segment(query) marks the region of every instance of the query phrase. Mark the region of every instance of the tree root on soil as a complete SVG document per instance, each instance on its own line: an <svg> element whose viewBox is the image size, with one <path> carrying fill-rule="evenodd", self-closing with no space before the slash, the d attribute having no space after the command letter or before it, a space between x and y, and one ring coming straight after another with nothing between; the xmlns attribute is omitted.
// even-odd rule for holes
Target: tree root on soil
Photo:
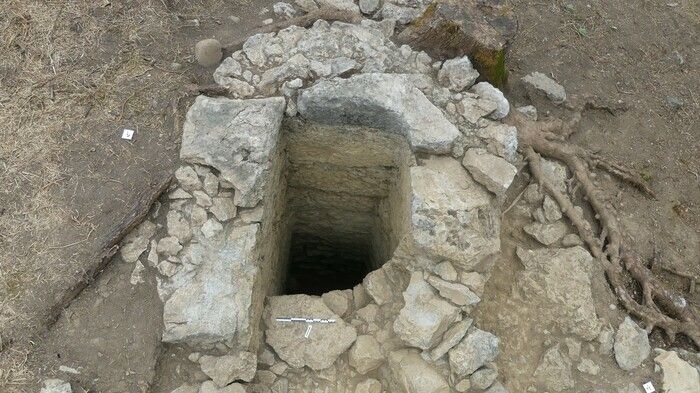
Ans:
<svg viewBox="0 0 700 393"><path fill-rule="evenodd" d="M600 262L613 291L627 311L643 321L649 333L655 327L662 328L673 342L678 333L684 334L700 348L700 317L686 299L670 290L652 274L640 257L631 249L621 228L613 207L605 199L601 191L592 181L591 170L598 167L633 185L650 197L656 197L641 177L622 165L611 162L596 154L565 141L572 132L572 128L581 116L579 112L569 124L559 120L544 122L532 121L517 113L512 113L506 121L518 128L519 149L526 157L532 175L543 190L554 198L575 227L595 259ZM590 204L600 225L601 233L597 235L581 211L575 207L568 195L558 189L545 177L541 164L542 156L562 161L573 173L573 180L582 191L584 197ZM630 277L642 288L642 299L637 301L626 284L625 277Z"/></svg>

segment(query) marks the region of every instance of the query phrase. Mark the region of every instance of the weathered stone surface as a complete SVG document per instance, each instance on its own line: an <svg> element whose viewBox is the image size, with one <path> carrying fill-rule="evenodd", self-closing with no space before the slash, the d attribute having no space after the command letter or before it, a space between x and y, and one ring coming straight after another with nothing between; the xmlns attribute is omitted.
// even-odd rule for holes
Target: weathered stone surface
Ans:
<svg viewBox="0 0 700 393"><path fill-rule="evenodd" d="M378 305L382 305L393 300L394 291L390 283L384 270L380 268L369 273L363 280L363 285L366 291Z"/></svg>
<svg viewBox="0 0 700 393"><path fill-rule="evenodd" d="M493 124L489 124L487 127L481 128L477 131L477 135L487 142L487 150L491 153L499 156L510 162L514 162L517 155L517 148L518 144L517 137L517 130L515 127L504 124L497 123Z"/></svg>
<svg viewBox="0 0 700 393"><path fill-rule="evenodd" d="M614 351L616 360L621 369L628 371L637 368L649 355L651 349L646 331L638 326L630 317L626 317L620 325L615 336Z"/></svg>
<svg viewBox="0 0 700 393"><path fill-rule="evenodd" d="M375 12L379 7L379 0L361 0L359 1L359 5L360 11L364 14L371 14Z"/></svg>
<svg viewBox="0 0 700 393"><path fill-rule="evenodd" d="M201 387L197 384L193 384L185 383L169 393L198 393Z"/></svg>
<svg viewBox="0 0 700 393"><path fill-rule="evenodd" d="M256 240L259 224L253 224L234 228L226 238L213 242L203 242L192 244L183 251L182 259L188 261L188 264L199 266L195 274L175 289L164 305L164 325L163 342L186 343L193 346L214 344L218 342L233 343L235 338L239 344L247 345L250 335L250 311L254 281L258 270L254 263L253 249Z"/></svg>
<svg viewBox="0 0 700 393"><path fill-rule="evenodd" d="M347 313L350 308L352 300L352 293L348 294L342 290L335 290L323 294L322 299L326 305L335 313L342 317Z"/></svg>
<svg viewBox="0 0 700 393"><path fill-rule="evenodd" d="M436 361L446 354L451 349L461 341L468 330L471 327L473 320L468 318L454 324L451 328L446 331L442 338L442 340L429 354L431 360Z"/></svg>
<svg viewBox="0 0 700 393"><path fill-rule="evenodd" d="M217 386L223 387L236 380L250 381L255 377L257 360L255 354L248 352L241 352L236 355L212 356L204 355L199 358L200 367L203 372L212 379Z"/></svg>
<svg viewBox="0 0 700 393"><path fill-rule="evenodd" d="M147 220L142 223L133 231L126 236L119 251L122 258L126 263L135 263L141 255L145 252L148 247L150 239L155 233L155 224Z"/></svg>
<svg viewBox="0 0 700 393"><path fill-rule="evenodd" d="M481 368L473 373L470 377L470 382L472 386L478 389L486 389L490 387L495 381L498 376L498 371L491 368Z"/></svg>
<svg viewBox="0 0 700 393"><path fill-rule="evenodd" d="M661 367L663 374L663 392L689 393L700 392L700 376L698 370L690 364L678 357L678 354L674 351L656 350L661 353L653 360Z"/></svg>
<svg viewBox="0 0 700 393"><path fill-rule="evenodd" d="M562 104L566 99L566 94L564 88L559 84L544 74L539 72L534 72L522 78L522 80L528 88L543 94L547 96L550 100L556 104Z"/></svg>
<svg viewBox="0 0 700 393"><path fill-rule="evenodd" d="M591 360L589 359L582 359L577 366L577 369L581 372L586 373L592 375L598 375L599 371L600 371L600 367Z"/></svg>
<svg viewBox="0 0 700 393"><path fill-rule="evenodd" d="M501 382L497 381L491 386L491 387L484 392L485 393L509 393L507 389L503 386Z"/></svg>
<svg viewBox="0 0 700 393"><path fill-rule="evenodd" d="M222 55L222 48L221 44L218 40L214 39L205 39L198 42L195 46L195 57L197 61L201 66L205 67L209 67L217 64L221 61Z"/></svg>
<svg viewBox="0 0 700 393"><path fill-rule="evenodd" d="M565 332L576 334L586 340L592 340L596 338L600 330L600 322L595 311L591 288L591 279L593 259L589 253L580 246L563 249L546 249L528 250L521 248L516 249L518 256L526 268L518 277L518 285L528 298L531 305L536 301L542 311L539 316L542 323L555 323Z"/></svg>
<svg viewBox="0 0 700 393"><path fill-rule="evenodd" d="M398 37L399 42L411 45L411 47L425 51L434 58L446 59L468 55L475 67L481 75L495 86L501 87L507 79L507 70L505 66L506 49L509 40L514 36L517 29L517 23L506 3L498 0L476 1L450 0L439 0L431 4L424 13L409 25Z"/></svg>
<svg viewBox="0 0 700 393"><path fill-rule="evenodd" d="M205 238L208 239L213 237L223 230L222 224L218 222L215 218L210 218L202 225L201 231Z"/></svg>
<svg viewBox="0 0 700 393"><path fill-rule="evenodd" d="M167 214L166 220L167 224L167 231L169 235L177 238L181 244L185 244L192 238L192 234L189 223L187 221L182 215L181 213L175 210L170 210Z"/></svg>
<svg viewBox="0 0 700 393"><path fill-rule="evenodd" d="M486 280L483 275L476 272L463 272L460 277L460 281L470 289L478 296L482 296L485 286Z"/></svg>
<svg viewBox="0 0 700 393"><path fill-rule="evenodd" d="M454 304L461 306L470 306L478 303L481 299L468 288L464 285L456 283L452 283L441 279L435 276L429 276L428 281L434 288L438 290L439 294Z"/></svg>
<svg viewBox="0 0 700 393"><path fill-rule="evenodd" d="M473 67L468 57L464 56L459 58L449 59L444 62L438 73L438 81L444 86L448 87L450 90L458 92L470 87L479 76L479 74Z"/></svg>
<svg viewBox="0 0 700 393"><path fill-rule="evenodd" d="M202 188L202 184L195 170L190 166L186 165L178 168L175 172L175 176L181 188L186 191L190 193L194 191Z"/></svg>
<svg viewBox="0 0 700 393"><path fill-rule="evenodd" d="M546 220L550 222L554 222L560 220L562 217L562 212L557 202L552 198L548 195L545 195L543 203L543 209Z"/></svg>
<svg viewBox="0 0 700 393"><path fill-rule="evenodd" d="M462 341L449 351L448 354L451 370L459 376L465 376L469 375L487 363L495 360L499 353L498 347L499 343L499 338L488 332L473 328Z"/></svg>
<svg viewBox="0 0 700 393"><path fill-rule="evenodd" d="M411 167L410 171L412 192L411 217L413 240L422 252L437 260L448 260L463 269L469 269L479 264L481 260L500 251L499 220L491 204L491 196L469 176L456 160L450 159L429 160L425 166Z"/></svg>
<svg viewBox="0 0 700 393"><path fill-rule="evenodd" d="M382 17L385 19L394 19L401 24L407 24L419 17L424 11L430 2L430 0L385 0L382 7Z"/></svg>
<svg viewBox="0 0 700 393"><path fill-rule="evenodd" d="M574 381L571 372L571 362L566 355L562 354L558 344L546 350L542 359L535 372L535 377L540 384L547 390L558 392L574 387Z"/></svg>
<svg viewBox="0 0 700 393"><path fill-rule="evenodd" d="M432 271L444 280L449 281L456 281L458 278L458 274L456 270L452 264L447 261L443 261L435 266Z"/></svg>
<svg viewBox="0 0 700 393"><path fill-rule="evenodd" d="M349 351L349 364L356 369L355 370L361 374L364 374L377 368L384 362L384 357L380 349L380 345L374 337L370 335L360 335L355 342Z"/></svg>
<svg viewBox="0 0 700 393"><path fill-rule="evenodd" d="M401 310L393 325L395 331L399 337L410 345L426 350L434 346L442 335L459 316L459 309L439 297L432 288L423 278L421 272L414 272L411 276L410 282L403 294L405 305Z"/></svg>
<svg viewBox="0 0 700 393"><path fill-rule="evenodd" d="M225 222L235 217L237 213L237 208L235 204L231 198L221 197L217 197L212 199L212 205L209 210L216 218L218 221Z"/></svg>
<svg viewBox="0 0 700 393"><path fill-rule="evenodd" d="M413 149L417 151L441 154L450 152L453 142L460 134L458 129L444 117L441 111L430 102L410 81L407 76L390 74L359 74L346 79L339 78L321 81L309 88L301 90L298 102L299 111L302 116L311 120L326 124L345 124L369 126L405 135Z"/></svg>
<svg viewBox="0 0 700 393"><path fill-rule="evenodd" d="M565 235L568 230L567 225L562 221L558 221L551 223L546 223L534 222L524 226L524 231L532 236L544 245L551 245L557 242Z"/></svg>
<svg viewBox="0 0 700 393"><path fill-rule="evenodd" d="M503 195L512 182L517 170L514 166L502 158L488 153L485 149L477 148L472 148L467 151L463 160L463 164L474 178L477 181L483 185L492 192L498 195Z"/></svg>
<svg viewBox="0 0 700 393"><path fill-rule="evenodd" d="M490 118L498 120L498 119L502 119L507 116L510 111L510 105L503 93L488 82L480 82L473 86L472 90L478 94L482 98L496 103L497 108L489 116Z"/></svg>
<svg viewBox="0 0 700 393"><path fill-rule="evenodd" d="M173 256L177 254L182 248L177 238L173 236L169 236L159 240L156 249L158 254L169 256Z"/></svg>
<svg viewBox="0 0 700 393"><path fill-rule="evenodd" d="M382 393L382 385L378 380L370 378L361 382L356 385L354 393Z"/></svg>
<svg viewBox="0 0 700 393"><path fill-rule="evenodd" d="M450 393L450 387L440 373L424 360L417 351L404 349L390 353L388 361L390 372L397 389L389 391L407 393Z"/></svg>
<svg viewBox="0 0 700 393"><path fill-rule="evenodd" d="M236 190L234 198L236 205L246 207L253 207L262 199L270 166L270 159L277 146L281 121L285 106L285 100L281 96L263 99L235 100L199 96L188 112L183 128L182 145L179 157L186 161L211 166L219 170L223 179L233 184Z"/></svg>
<svg viewBox="0 0 700 393"><path fill-rule="evenodd" d="M288 3L282 2L278 2L273 5L273 11L276 15L284 17L288 19L296 15L296 11L292 5Z"/></svg>
<svg viewBox="0 0 700 393"><path fill-rule="evenodd" d="M324 369L332 365L339 355L346 351L356 340L357 334L354 328L346 323L326 306L320 297L304 295L270 296L266 312L266 342L272 347L279 357L293 367L299 368L306 366L314 370ZM315 318L328 319L335 319L336 323L326 324L314 324L308 338L304 337L307 325L299 323L281 323L274 320L278 317L296 316L298 315L309 315Z"/></svg>
<svg viewBox="0 0 700 393"><path fill-rule="evenodd" d="M72 389L70 383L64 381L59 379L48 379L43 381L43 385L39 393L72 393Z"/></svg>
<svg viewBox="0 0 700 393"><path fill-rule="evenodd" d="M206 381L201 384L198 393L247 393L243 385L236 383L223 387L219 387L212 381Z"/></svg>

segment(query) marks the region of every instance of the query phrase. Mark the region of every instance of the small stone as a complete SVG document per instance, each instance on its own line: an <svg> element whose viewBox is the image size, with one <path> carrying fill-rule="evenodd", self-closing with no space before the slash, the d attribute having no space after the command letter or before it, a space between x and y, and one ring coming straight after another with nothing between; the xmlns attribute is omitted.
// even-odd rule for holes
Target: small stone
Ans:
<svg viewBox="0 0 700 393"><path fill-rule="evenodd" d="M328 308L335 313L342 317L346 314L350 307L350 303L351 299L345 294L345 291L339 290L335 290L322 294L321 298Z"/></svg>
<svg viewBox="0 0 700 393"><path fill-rule="evenodd" d="M313 11L318 10L318 6L314 0L294 0L295 4L305 12L308 13Z"/></svg>
<svg viewBox="0 0 700 393"><path fill-rule="evenodd" d="M510 110L510 104L501 91L487 82L481 82L473 86L472 90L478 94L482 98L494 102L497 106L496 110L491 113L489 117L495 120L502 119L507 116Z"/></svg>
<svg viewBox="0 0 700 393"><path fill-rule="evenodd" d="M297 12L291 4L283 2L278 2L273 5L273 11L276 15L285 17L285 18L289 19L296 15Z"/></svg>
<svg viewBox="0 0 700 393"><path fill-rule="evenodd" d="M557 344L546 351L542 359L535 372L536 379L548 390L559 392L574 387L574 381L571 372L571 362L559 349L559 345Z"/></svg>
<svg viewBox="0 0 700 393"><path fill-rule="evenodd" d="M454 373L460 376L470 375L488 362L494 361L500 352L498 348L499 342L499 338L488 332L473 327L471 332L458 344L448 352L450 367Z"/></svg>
<svg viewBox="0 0 700 393"><path fill-rule="evenodd" d="M180 188L179 187L169 193L168 197L172 200L175 200L188 199L192 197L192 195Z"/></svg>
<svg viewBox="0 0 700 393"><path fill-rule="evenodd" d="M361 12L368 15L373 14L379 7L379 0L359 0L359 7Z"/></svg>
<svg viewBox="0 0 700 393"><path fill-rule="evenodd" d="M271 371L267 370L258 370L255 377L256 382L260 383L266 386L268 386L272 385L277 378L277 375Z"/></svg>
<svg viewBox="0 0 700 393"><path fill-rule="evenodd" d="M617 389L617 393L643 393L641 389L636 385L635 384L630 382L626 385ZM607 393L606 391L602 391L602 393Z"/></svg>
<svg viewBox="0 0 700 393"><path fill-rule="evenodd" d="M480 274L476 272L463 272L461 275L460 281L480 297L482 295L485 287L486 279Z"/></svg>
<svg viewBox="0 0 700 393"><path fill-rule="evenodd" d="M361 374L364 374L377 368L384 362L384 357L380 349L380 345L374 337L369 335L360 335L350 349L348 354L349 358L349 364L356 369L355 370Z"/></svg>
<svg viewBox="0 0 700 393"><path fill-rule="evenodd" d="M262 221L263 211L262 206L257 206L251 209L247 209L239 210L237 214L243 222L247 224L254 223L258 223Z"/></svg>
<svg viewBox="0 0 700 393"><path fill-rule="evenodd" d="M516 168L503 158L488 153L485 149L477 148L472 148L467 151L463 160L463 165L477 181L483 185L490 191L498 195L503 195L512 182L517 172Z"/></svg>
<svg viewBox="0 0 700 393"><path fill-rule="evenodd" d="M560 208L558 203L548 195L545 195L543 205L544 215L547 221L552 222L559 221L562 217L562 212Z"/></svg>
<svg viewBox="0 0 700 393"><path fill-rule="evenodd" d="M354 393L382 393L382 385L378 380L370 378L361 382L356 385Z"/></svg>
<svg viewBox="0 0 700 393"><path fill-rule="evenodd" d="M212 381L204 381L200 387L198 393L247 393L242 384L236 383L231 384L224 387L219 387Z"/></svg>
<svg viewBox="0 0 700 393"><path fill-rule="evenodd" d="M195 363L198 363L200 358L201 358L201 354L198 352L193 352L188 355L188 360L189 360Z"/></svg>
<svg viewBox="0 0 700 393"><path fill-rule="evenodd" d="M522 81L525 83L526 87L533 90L545 94L554 104L562 104L566 99L566 92L562 86L544 74L539 72L534 72L522 78Z"/></svg>
<svg viewBox="0 0 700 393"><path fill-rule="evenodd" d="M547 220L545 216L544 210L540 207L539 207L532 211L532 217L536 222L541 223L547 223Z"/></svg>
<svg viewBox="0 0 700 393"><path fill-rule="evenodd" d="M157 267L158 271L163 275L167 277L171 277L175 275L181 268L181 266L180 265L169 260L164 260L159 263Z"/></svg>
<svg viewBox="0 0 700 393"><path fill-rule="evenodd" d="M473 373L470 377L470 382L473 387L484 390L490 387L494 383L498 376L498 371L491 368L481 368Z"/></svg>
<svg viewBox="0 0 700 393"><path fill-rule="evenodd" d="M72 393L72 389L70 383L64 381L59 379L48 379L43 381L43 385L39 393Z"/></svg>
<svg viewBox="0 0 700 393"><path fill-rule="evenodd" d="M217 176L210 172L205 175L203 185L205 191L209 196L214 197L218 193L219 181Z"/></svg>
<svg viewBox="0 0 700 393"><path fill-rule="evenodd" d="M369 303L370 299L362 284L357 284L353 289L353 297L355 309L359 309L365 307Z"/></svg>
<svg viewBox="0 0 700 393"><path fill-rule="evenodd" d="M366 306L356 311L355 315L367 323L372 323L376 321L378 312L378 305L370 303Z"/></svg>
<svg viewBox="0 0 700 393"><path fill-rule="evenodd" d="M144 282L143 275L145 268L141 262L136 260L135 265L130 277L130 281L131 285L136 285Z"/></svg>
<svg viewBox="0 0 700 393"><path fill-rule="evenodd" d="M223 387L236 380L242 380L248 382L254 378L256 371L256 356L249 352L241 352L236 355L213 356L203 355L199 360L200 366L203 372L210 377L217 386Z"/></svg>
<svg viewBox="0 0 700 393"><path fill-rule="evenodd" d="M218 233L223 230L223 226L214 218L209 218L201 228L202 233L206 238L210 238L214 236Z"/></svg>
<svg viewBox="0 0 700 393"><path fill-rule="evenodd" d="M679 110L684 104L683 100L677 97L672 96L668 96L665 98L665 102L666 106L674 110Z"/></svg>
<svg viewBox="0 0 700 393"><path fill-rule="evenodd" d="M199 205L194 205L190 214L190 222L193 227L200 227L207 221L208 217L207 211Z"/></svg>
<svg viewBox="0 0 700 393"><path fill-rule="evenodd" d="M210 211L219 221L224 222L236 217L237 212L237 208L232 198L220 197L215 197L212 201L212 205Z"/></svg>
<svg viewBox="0 0 700 393"><path fill-rule="evenodd" d="M561 241L563 246L566 247L570 247L579 245L583 245L583 243L579 236L576 234L567 234L569 235L564 236Z"/></svg>
<svg viewBox="0 0 700 393"><path fill-rule="evenodd" d="M530 120L535 121L538 119L538 115L537 110L533 105L529 105L525 106L517 107L516 110Z"/></svg>
<svg viewBox="0 0 700 393"><path fill-rule="evenodd" d="M470 380L465 378L460 381L455 385L455 389L459 392L462 393L466 392L471 388L471 384Z"/></svg>
<svg viewBox="0 0 700 393"><path fill-rule="evenodd" d="M473 67L470 60L467 56L450 59L445 61L438 73L438 81L444 86L448 87L450 90L459 92L471 86L479 76L479 74Z"/></svg>
<svg viewBox="0 0 700 393"><path fill-rule="evenodd" d="M458 277L457 272L451 263L446 261L440 263L433 268L433 271L444 280L449 281L456 281Z"/></svg>
<svg viewBox="0 0 700 393"><path fill-rule="evenodd" d="M146 250L148 248L149 240L155 233L156 225L150 221L147 220L142 223L123 240L120 250L120 254L125 263L135 263L138 259Z"/></svg>
<svg viewBox="0 0 700 393"><path fill-rule="evenodd" d="M192 384L186 383L179 386L179 387L169 393L199 393L200 391L200 385L194 385Z"/></svg>
<svg viewBox="0 0 700 393"><path fill-rule="evenodd" d="M167 231L169 235L178 238L180 244L184 244L192 238L192 234L189 223L187 221L179 212L174 210L170 210L167 215L166 219L167 225Z"/></svg>
<svg viewBox="0 0 700 393"><path fill-rule="evenodd" d="M553 223L541 223L537 222L529 224L524 227L524 231L532 236L541 243L548 246L554 244L564 236L568 230L567 225L562 221L558 221Z"/></svg>
<svg viewBox="0 0 700 393"><path fill-rule="evenodd" d="M428 282L436 289L437 289L441 296L447 299L454 304L461 306L470 306L478 303L481 299L464 285L456 283L452 283L441 279L435 276L428 277Z"/></svg>
<svg viewBox="0 0 700 393"><path fill-rule="evenodd" d="M382 305L393 300L393 289L389 283L386 273L383 269L377 269L366 275L363 281L363 285L366 291L378 305Z"/></svg>
<svg viewBox="0 0 700 393"><path fill-rule="evenodd" d="M273 19L271 18L269 18L262 21L263 26L264 25L271 25L273 23Z"/></svg>
<svg viewBox="0 0 700 393"><path fill-rule="evenodd" d="M568 337L564 340L565 342L566 347L567 345L568 353L569 357L573 360L577 360L579 358L581 350L581 343L577 340L573 338Z"/></svg>
<svg viewBox="0 0 700 393"><path fill-rule="evenodd" d="M619 366L624 370L629 371L638 367L649 355L651 349L646 331L638 326L628 315L618 328L615 338L614 348L615 358Z"/></svg>
<svg viewBox="0 0 700 393"><path fill-rule="evenodd" d="M404 349L390 353L388 358L389 370L392 376L399 384L399 391L404 392L427 393L443 393L450 392L450 388L447 382L441 374L430 364L426 362L416 350Z"/></svg>
<svg viewBox="0 0 700 393"><path fill-rule="evenodd" d="M588 359L582 359L578 365L577 368L580 372L586 373L592 375L598 375L599 371L600 371L600 367L593 362L592 360Z"/></svg>
<svg viewBox="0 0 700 393"><path fill-rule="evenodd" d="M607 355L611 354L613 350L615 330L609 325L606 325L601 328L600 332L597 337L598 343L599 341L598 352L602 354Z"/></svg>
<svg viewBox="0 0 700 393"><path fill-rule="evenodd" d="M207 208L211 206L212 204L212 198L203 191L199 190L193 192L193 195L195 198L196 203L201 206Z"/></svg>
<svg viewBox="0 0 700 393"><path fill-rule="evenodd" d="M175 176L179 184L182 189L188 192L192 192L202 188L202 184L199 179L195 170L190 166L182 166L175 171Z"/></svg>
<svg viewBox="0 0 700 393"><path fill-rule="evenodd" d="M270 389L272 393L288 393L289 391L289 382L287 378L280 378L272 385Z"/></svg>
<svg viewBox="0 0 700 393"><path fill-rule="evenodd" d="M539 190L539 186L533 183L528 185L523 195L523 196L527 202L534 205L540 203L543 199L543 195Z"/></svg>
<svg viewBox="0 0 700 393"><path fill-rule="evenodd" d="M217 65L221 60L223 55L221 43L215 39L206 39L198 42L195 46L195 57L197 61L201 66L206 67Z"/></svg>
<svg viewBox="0 0 700 393"><path fill-rule="evenodd" d="M653 359L661 368L663 372L663 392L700 392L700 376L698 370L690 364L679 357L675 351L671 351L657 350L661 353Z"/></svg>
<svg viewBox="0 0 700 393"><path fill-rule="evenodd" d="M148 254L147 259L148 262L151 267L155 267L158 263L159 262L158 255L157 246L158 242L156 240L152 240L150 243L150 249Z"/></svg>
<svg viewBox="0 0 700 393"><path fill-rule="evenodd" d="M158 241L157 248L156 247L158 254L168 256L173 256L177 255L182 248L179 242L177 237L173 236L169 236L164 238Z"/></svg>
<svg viewBox="0 0 700 393"><path fill-rule="evenodd" d="M441 358L443 356L463 339L466 333L471 326L473 321L474 320L468 318L454 324L451 328L446 331L442 338L441 343L436 346L429 354L430 359L434 362Z"/></svg>
<svg viewBox="0 0 700 393"><path fill-rule="evenodd" d="M275 374L280 375L284 374L287 369L289 368L287 364L284 362L279 361L281 362L276 363L270 367L270 370L274 372Z"/></svg>
<svg viewBox="0 0 700 393"><path fill-rule="evenodd" d="M483 393L508 393L508 390L503 386L501 382L497 381L488 389Z"/></svg>

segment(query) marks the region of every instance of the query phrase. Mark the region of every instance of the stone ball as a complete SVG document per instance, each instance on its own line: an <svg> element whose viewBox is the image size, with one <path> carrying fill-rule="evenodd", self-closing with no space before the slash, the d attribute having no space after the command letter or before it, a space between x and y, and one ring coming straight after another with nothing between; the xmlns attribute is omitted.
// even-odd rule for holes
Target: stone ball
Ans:
<svg viewBox="0 0 700 393"><path fill-rule="evenodd" d="M221 60L223 55L221 43L215 39L205 39L198 42L195 46L195 58L200 65L204 67L209 67L218 64Z"/></svg>

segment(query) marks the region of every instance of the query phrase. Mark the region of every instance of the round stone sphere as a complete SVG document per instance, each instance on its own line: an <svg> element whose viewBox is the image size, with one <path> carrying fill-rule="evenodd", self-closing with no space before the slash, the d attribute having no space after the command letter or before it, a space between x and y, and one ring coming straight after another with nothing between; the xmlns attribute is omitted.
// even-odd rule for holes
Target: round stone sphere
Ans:
<svg viewBox="0 0 700 393"><path fill-rule="evenodd" d="M195 46L195 57L197 61L201 66L205 67L209 67L217 64L221 61L223 53L221 44L218 40L214 39L205 39L198 42Z"/></svg>

